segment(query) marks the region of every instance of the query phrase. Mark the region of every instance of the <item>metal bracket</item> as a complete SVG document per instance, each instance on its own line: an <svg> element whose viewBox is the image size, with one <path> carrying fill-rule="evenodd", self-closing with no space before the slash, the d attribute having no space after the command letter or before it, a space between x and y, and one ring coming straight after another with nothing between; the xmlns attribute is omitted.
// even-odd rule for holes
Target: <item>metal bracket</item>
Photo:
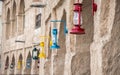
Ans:
<svg viewBox="0 0 120 75"><path fill-rule="evenodd" d="M67 34L68 32L68 30L66 26L66 21L64 20L52 20L49 22L63 22L64 24L64 34Z"/></svg>

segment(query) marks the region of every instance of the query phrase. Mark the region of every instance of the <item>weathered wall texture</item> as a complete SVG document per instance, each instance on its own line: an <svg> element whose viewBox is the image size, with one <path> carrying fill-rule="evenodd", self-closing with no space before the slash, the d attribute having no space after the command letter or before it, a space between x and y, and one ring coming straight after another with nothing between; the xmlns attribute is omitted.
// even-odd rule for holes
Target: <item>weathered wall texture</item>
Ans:
<svg viewBox="0 0 120 75"><path fill-rule="evenodd" d="M108 42L104 45L102 53L103 55L103 75L119 75L120 73L120 32L119 34L120 30L120 15L119 17L120 13L119 15L120 9L120 4L119 6L120 1L118 0L115 1L116 4L115 9L115 13L113 22L113 26L111 32L111 38L109 40L109 42ZM111 3L110 3L111 5L113 4ZM109 7L110 8L113 6Z"/></svg>
<svg viewBox="0 0 120 75"><path fill-rule="evenodd" d="M3 2L3 23L2 50L3 48L2 55L2 62L3 60L2 67L2 74L29 74L50 75L119 75L120 73L120 60L119 62L120 56L120 33L119 35L120 29L119 21L120 19L119 15L120 9L119 0L95 0L98 6L98 10L97 11L93 17L92 10L92 0L80 0L83 4L82 17L83 21L82 22L82 28L84 28L86 34L80 35L73 35L69 33L68 34L64 35L64 28L63 23L57 23L58 35L58 45L60 45L60 49L56 50L52 50L51 51L49 42L52 38L43 40L39 37L42 36L48 36L52 37L51 35L51 31L53 27L53 23L49 22L52 20L65 20L67 24L68 31L70 32L73 26L73 4L78 0L42 0L39 2L43 3L47 3L46 7L44 8L31 8L30 6L33 0L24 0L25 7L25 14L20 14L22 11L23 6L20 6L20 1L24 1L22 0L21 0L7 0ZM45 49L46 59L32 60L31 66L30 70L26 68L26 60L32 56L33 43L39 43L40 41L44 41L45 43ZM16 31L14 36L9 36L8 40L7 38L6 40L6 27L8 26L7 15L8 7L10 11L10 28L11 26L10 34L13 34L12 31L14 29L13 22L14 20L12 16L13 14L13 7L14 1L16 2ZM35 29L35 18L38 13L42 13L41 22L41 27L37 29ZM23 32L22 29L23 26L22 22L21 15L25 15L25 19L23 20L25 23L25 28ZM12 71L10 68L10 64L15 61L15 67ZM22 68L18 70L18 61L22 61ZM15 43L15 40L21 40L26 42L24 43ZM9 68L5 70L5 66L7 62L8 67ZM40 1L38 0L34 0L38 2ZM38 44L37 48L40 48ZM38 61L40 62L38 65ZM39 68L37 68L38 66L39 64Z"/></svg>
<svg viewBox="0 0 120 75"><path fill-rule="evenodd" d="M119 58L120 49L119 45L120 39L119 33L120 29L119 21L120 19L119 19L120 17L118 15L120 14L118 13L120 10L120 4L119 6L120 1L118 0L98 0L97 3L99 4L98 7L97 13L95 14L94 19L95 17L94 22L94 40L91 46L91 75L119 75L120 73L120 68L119 64L120 60L119 62L120 56Z"/></svg>
<svg viewBox="0 0 120 75"><path fill-rule="evenodd" d="M90 75L90 45L93 41L93 34L94 30L92 29L94 29L93 22L92 9L91 11L92 7L92 2L89 0L83 0L83 7L82 16L83 20L82 27L85 29L85 33L87 34L83 35L76 35L76 46L75 44L76 49L74 50L76 50L76 54L75 55L72 59L71 69L72 73L72 75Z"/></svg>
<svg viewBox="0 0 120 75"><path fill-rule="evenodd" d="M2 30L2 2L0 2L0 75L1 73L1 63L2 65L1 58L1 53L2 55L1 51L2 53L1 42Z"/></svg>

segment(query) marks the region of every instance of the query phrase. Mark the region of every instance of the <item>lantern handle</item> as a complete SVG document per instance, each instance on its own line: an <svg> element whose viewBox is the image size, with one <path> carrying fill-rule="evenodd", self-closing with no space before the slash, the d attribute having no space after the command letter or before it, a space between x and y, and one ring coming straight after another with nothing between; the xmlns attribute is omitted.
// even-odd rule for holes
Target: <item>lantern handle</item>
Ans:
<svg viewBox="0 0 120 75"><path fill-rule="evenodd" d="M50 38L49 36L40 36L40 39L41 37L43 42L45 38L51 39Z"/></svg>

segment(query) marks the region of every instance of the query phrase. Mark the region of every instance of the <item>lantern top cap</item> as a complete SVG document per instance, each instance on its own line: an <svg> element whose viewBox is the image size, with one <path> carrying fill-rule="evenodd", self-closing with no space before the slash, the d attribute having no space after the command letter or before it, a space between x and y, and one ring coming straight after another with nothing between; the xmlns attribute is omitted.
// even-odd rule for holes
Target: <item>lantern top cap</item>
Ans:
<svg viewBox="0 0 120 75"><path fill-rule="evenodd" d="M82 6L84 4L80 3L74 3L74 5L78 5Z"/></svg>
<svg viewBox="0 0 120 75"><path fill-rule="evenodd" d="M33 50L37 50L37 48L35 46Z"/></svg>

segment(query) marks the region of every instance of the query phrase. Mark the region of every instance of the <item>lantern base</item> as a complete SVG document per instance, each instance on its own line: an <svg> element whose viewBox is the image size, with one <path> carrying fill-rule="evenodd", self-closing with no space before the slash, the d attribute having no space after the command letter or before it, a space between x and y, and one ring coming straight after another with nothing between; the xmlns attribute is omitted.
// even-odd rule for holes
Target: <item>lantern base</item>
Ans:
<svg viewBox="0 0 120 75"><path fill-rule="evenodd" d="M61 47L56 44L54 44L49 48L54 49L59 49Z"/></svg>
<svg viewBox="0 0 120 75"><path fill-rule="evenodd" d="M33 57L34 60L38 60L38 57Z"/></svg>
<svg viewBox="0 0 120 75"><path fill-rule="evenodd" d="M70 32L70 34L85 34L85 31L82 27L81 29L79 25L74 25L74 26Z"/></svg>

